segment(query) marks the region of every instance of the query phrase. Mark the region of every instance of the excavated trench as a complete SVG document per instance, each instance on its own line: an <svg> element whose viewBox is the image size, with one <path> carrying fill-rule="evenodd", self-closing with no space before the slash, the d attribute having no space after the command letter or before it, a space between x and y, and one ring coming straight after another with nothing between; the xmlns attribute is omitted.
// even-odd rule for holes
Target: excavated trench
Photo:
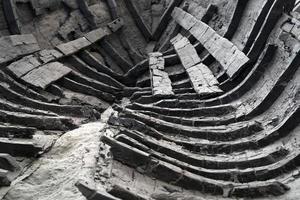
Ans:
<svg viewBox="0 0 300 200"><path fill-rule="evenodd" d="M299 168L300 164L299 125L300 41L300 6L298 1L291 0L65 0L2 0L0 4L0 164L0 197L4 200L136 200L273 199L295 200L300 198Z"/></svg>

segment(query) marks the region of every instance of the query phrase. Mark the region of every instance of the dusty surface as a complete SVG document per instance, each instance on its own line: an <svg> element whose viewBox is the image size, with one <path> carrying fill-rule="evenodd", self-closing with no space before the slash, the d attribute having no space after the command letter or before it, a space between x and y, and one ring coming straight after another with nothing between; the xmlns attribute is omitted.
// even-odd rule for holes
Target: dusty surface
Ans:
<svg viewBox="0 0 300 200"><path fill-rule="evenodd" d="M74 184L81 179L85 182L92 183L94 178L96 164L98 158L101 132L106 125L100 122L96 122L94 123L86 124L78 129L66 133L55 142L50 152L45 154L39 159L20 177L8 191L6 195L4 195L3 199L27 200L66 199L83 200L85 199L77 189Z"/></svg>

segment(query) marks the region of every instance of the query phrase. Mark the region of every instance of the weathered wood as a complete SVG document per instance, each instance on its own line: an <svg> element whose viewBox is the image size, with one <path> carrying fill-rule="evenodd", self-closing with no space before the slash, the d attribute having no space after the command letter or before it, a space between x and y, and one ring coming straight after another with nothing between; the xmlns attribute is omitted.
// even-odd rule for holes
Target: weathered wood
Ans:
<svg viewBox="0 0 300 200"><path fill-rule="evenodd" d="M207 116L205 117L214 116L219 116L223 115L228 114L236 110L236 108L230 104L224 104L216 106L213 106L199 107L199 104L193 104L193 102L187 102L185 106L183 107L177 106L171 107L167 107L167 100L163 100L166 102L163 106L158 106L155 104L141 104L133 102L132 104L126 107L134 110L147 111L149 111L154 112L158 114L163 114L168 113L168 116L176 116L178 117L183 116L188 117ZM175 101L173 100L168 100L171 101Z"/></svg>
<svg viewBox="0 0 300 200"><path fill-rule="evenodd" d="M38 54L39 59L45 64L46 63L52 62L55 61L60 58L64 56L63 55L60 51L53 49L45 49L41 51Z"/></svg>
<svg viewBox="0 0 300 200"><path fill-rule="evenodd" d="M87 39L84 37L83 37L72 41L58 45L58 46L55 47L60 51L66 56L72 55L73 54L77 52L82 49L86 48L91 45L91 42Z"/></svg>
<svg viewBox="0 0 300 200"><path fill-rule="evenodd" d="M246 10L241 18L240 22L239 27L236 34L237 37L233 37L232 42L241 50L245 53L247 53L255 41L256 38L263 24L266 19L268 13L274 1L272 0L259 0L253 1L253 0L248 2L247 10Z"/></svg>
<svg viewBox="0 0 300 200"><path fill-rule="evenodd" d="M13 172L14 171L19 171L21 168L17 162L15 158L8 154L0 153L0 169L3 169L8 170Z"/></svg>
<svg viewBox="0 0 300 200"><path fill-rule="evenodd" d="M87 85L80 83L77 82L66 77L62 79L61 83L63 86L63 87L71 90L77 92L84 94L93 96L104 100L108 102L112 102L116 99L115 98L112 94L104 92L103 92L88 85Z"/></svg>
<svg viewBox="0 0 300 200"><path fill-rule="evenodd" d="M74 55L70 57L69 57L67 61L70 63L70 66L78 71L83 74L90 78L100 81L103 83L119 88L123 88L125 86L119 82L108 75L104 73L100 72L99 72L95 69L91 67L84 62L78 57Z"/></svg>
<svg viewBox="0 0 300 200"><path fill-rule="evenodd" d="M126 5L128 9L133 17L133 20L134 18L136 24L143 35L145 39L149 41L152 37L152 34L149 28L146 24L143 19L139 14L137 9L132 0L125 0Z"/></svg>
<svg viewBox="0 0 300 200"><path fill-rule="evenodd" d="M204 167L200 167L196 165L190 164L186 162L175 156L176 153L167 155L160 150L164 148L164 146L159 146L157 149L150 146L145 145L145 142L141 142L141 137L133 131L129 134L122 132L117 136L117 140L124 143L146 152L150 152L152 156L158 159L175 165L193 173L209 178L226 181L229 180L237 181L241 183L245 183L253 181L264 181L276 176L276 172L286 167L288 163L295 159L296 161L299 154L299 152L291 153L288 150L284 149L275 150L274 154L264 154L264 160L261 161L268 163L268 160L272 160L272 157L275 163L270 164L270 165L262 163L256 163L263 165L258 167L254 165L254 168L230 169L215 169L209 168L204 165ZM290 157L284 161L276 163L276 158L279 154L279 157L283 158L289 154ZM189 156L186 160L189 160ZM230 160L230 157L226 158ZM222 163L218 164L222 166ZM211 166L208 163L207 166ZM216 160L220 159L218 157Z"/></svg>
<svg viewBox="0 0 300 200"><path fill-rule="evenodd" d="M131 65L132 65L129 61L116 50L107 40L101 40L99 43L106 53L112 57L117 65L122 69L122 71L126 72L131 69Z"/></svg>
<svg viewBox="0 0 300 200"><path fill-rule="evenodd" d="M235 196L243 197L252 196L256 192L258 193L257 197L258 196L266 195L271 193L279 195L283 193L288 190L288 187L280 182L281 181L271 180L260 182L256 181L244 184L227 181L216 180L208 178L189 172L183 168L181 168L167 162L153 158L150 153L147 153L111 138L103 136L102 141L111 146L112 146L111 150L113 155L115 159L128 165L135 168L144 169L144 173L146 173L154 177L169 183L189 189L200 190L200 191L217 195L223 195L224 197Z"/></svg>
<svg viewBox="0 0 300 200"><path fill-rule="evenodd" d="M3 9L8 26L11 33L12 34L20 34L21 32L20 27L21 29L20 24L17 13L15 2L14 0L3 0Z"/></svg>
<svg viewBox="0 0 300 200"><path fill-rule="evenodd" d="M96 189L92 188L86 184L82 182L78 181L75 185L82 194L84 196L88 199L86 200L120 200L120 199L113 196L109 194L105 191L97 191Z"/></svg>
<svg viewBox="0 0 300 200"><path fill-rule="evenodd" d="M85 50L80 53L80 58L91 67L97 70L98 72L106 74L115 79L121 82L125 81L124 80L124 77L108 67L105 63L102 62L93 55L90 51L86 50Z"/></svg>
<svg viewBox="0 0 300 200"><path fill-rule="evenodd" d="M1 83L0 86L0 93L4 99L5 99L13 103L25 106L25 107L34 108L39 110L50 111L61 114L61 115L82 116L86 113L87 110L83 110L81 106L67 105L61 105L53 103L49 103L41 101L37 99L34 99L25 95L14 90L14 88L11 88L11 85L5 83Z"/></svg>
<svg viewBox="0 0 300 200"><path fill-rule="evenodd" d="M287 16L281 17L284 12L288 13L288 10L292 8L290 8L290 4L294 4L293 3L294 0L274 0L272 5L268 12L267 16L266 16L262 26L257 35L255 39L255 41L249 50L250 51L246 54L250 59L251 60L256 60L257 58L263 50L265 43L268 39L272 31L276 25L280 20L281 19L285 18Z"/></svg>
<svg viewBox="0 0 300 200"><path fill-rule="evenodd" d="M4 64L10 61L12 61L20 57L31 54L35 52L40 50L39 44L38 43L35 37L31 34L28 34L24 35L14 35L1 37L0 40L1 47L0 48L0 64Z"/></svg>
<svg viewBox="0 0 300 200"><path fill-rule="evenodd" d="M96 29L90 32L85 34L85 38L88 40L92 43L94 43L102 39L106 36L110 34L110 31L107 29L103 28L100 28Z"/></svg>
<svg viewBox="0 0 300 200"><path fill-rule="evenodd" d="M183 0L172 0L169 4L168 8L165 11L161 17L160 16L159 22L153 33L153 39L157 41L162 34L165 29L165 28L168 24L171 18L172 18L171 15L172 12L175 7L180 5L181 4Z"/></svg>
<svg viewBox="0 0 300 200"><path fill-rule="evenodd" d="M92 29L93 29L97 28L97 24L96 23L94 14L89 10L89 8L88 3L84 0L76 0L77 3L80 11L89 23L89 24L91 28Z"/></svg>
<svg viewBox="0 0 300 200"><path fill-rule="evenodd" d="M114 196L122 199L139 200L146 200L149 198L147 197L137 193L136 191L131 191L130 188L126 187L122 186L124 185L114 184L109 188L107 189L108 193L112 194Z"/></svg>
<svg viewBox="0 0 300 200"><path fill-rule="evenodd" d="M15 76L19 78L20 78L32 70L36 68L41 65L40 61L35 57L31 55L29 56L27 56L15 62L14 62L7 67L8 72L9 71Z"/></svg>
<svg viewBox="0 0 300 200"><path fill-rule="evenodd" d="M229 77L233 78L242 70L249 61L249 58L233 44L227 39L222 37L216 33L213 29L190 14L186 12L179 8L175 8L172 14L173 18L184 28L190 32L209 52L223 67Z"/></svg>
<svg viewBox="0 0 300 200"><path fill-rule="evenodd" d="M42 147L38 146L35 144L34 144L32 140L22 140L14 141L4 138L6 139L2 139L1 137L0 142L1 146L0 147L0 152L9 154L13 156L20 156L29 157L36 156L41 150L42 152Z"/></svg>
<svg viewBox="0 0 300 200"><path fill-rule="evenodd" d="M12 126L4 125L0 125L0 135L1 137L12 138L32 138L36 130L35 128L19 126Z"/></svg>
<svg viewBox="0 0 300 200"><path fill-rule="evenodd" d="M155 129L159 131L167 134L174 135L180 133L180 135L187 136L191 138L199 138L207 140L216 141L225 141L235 139L252 135L257 132L263 130L260 124L256 122L250 121L243 123L233 123L226 126L222 125L208 126L202 126L182 125L182 123L176 122L169 122L161 118L162 115L150 116L146 114L139 113L129 109L124 110L124 115L129 118L133 118L138 120L150 126L155 127Z"/></svg>
<svg viewBox="0 0 300 200"><path fill-rule="evenodd" d="M120 17L121 18L118 18L111 22L107 24L108 28L113 32L116 32L121 29L124 25L124 19Z"/></svg>
<svg viewBox="0 0 300 200"><path fill-rule="evenodd" d="M119 16L117 10L117 4L115 0L106 0L107 3L109 8L110 14L113 20L117 19Z"/></svg>
<svg viewBox="0 0 300 200"><path fill-rule="evenodd" d="M62 64L58 62L52 62L39 67L32 70L22 77L22 81L23 80L33 86L43 89L45 89L47 86L63 77L72 71L71 69Z"/></svg>
<svg viewBox="0 0 300 200"><path fill-rule="evenodd" d="M167 72L164 71L164 66L165 64L164 59L162 54L158 52L154 53L149 54L149 64L151 80L152 88L153 95L172 95L174 94L172 90L171 80L170 79Z"/></svg>
<svg viewBox="0 0 300 200"><path fill-rule="evenodd" d="M161 52L164 52L164 55L168 55L165 53L173 51L172 52L172 54L174 49L173 48L169 50L168 50L171 45L170 42L170 40L174 37L180 32L181 28L181 27L179 24L178 25L174 19L171 19L168 26L164 32L165 33L161 34L160 39L157 43L155 48L153 49L156 50L157 50ZM182 7L184 11L188 10L189 7L189 3L185 2Z"/></svg>
<svg viewBox="0 0 300 200"><path fill-rule="evenodd" d="M7 170L0 169L0 186L8 186L10 185L12 180L9 178L9 171Z"/></svg>
<svg viewBox="0 0 300 200"><path fill-rule="evenodd" d="M35 15L39 16L40 15L44 14L49 10L54 10L58 8L61 4L62 0L43 1L39 0L29 0L34 11ZM78 8L77 4L76 7L77 8Z"/></svg>
<svg viewBox="0 0 300 200"><path fill-rule="evenodd" d="M198 55L196 50L186 37L184 37L180 34L179 33L176 37L171 40L171 42L173 45L186 71L189 76L191 83L194 89L198 94L203 95L221 93L222 91L218 86L219 83L210 70L207 66L202 63L200 58Z"/></svg>

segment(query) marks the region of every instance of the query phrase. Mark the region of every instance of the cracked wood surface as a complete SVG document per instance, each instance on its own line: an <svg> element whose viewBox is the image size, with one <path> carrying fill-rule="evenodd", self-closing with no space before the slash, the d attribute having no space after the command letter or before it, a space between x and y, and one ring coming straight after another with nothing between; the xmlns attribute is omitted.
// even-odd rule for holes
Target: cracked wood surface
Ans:
<svg viewBox="0 0 300 200"><path fill-rule="evenodd" d="M194 17L188 13L179 8L175 8L172 14L173 18L184 28L187 30L208 50L210 54L216 58L224 68L224 69L229 76L232 77L236 76L239 71L244 67L247 62L249 62L249 58L227 39L222 37L218 34L210 27L204 23Z"/></svg>
<svg viewBox="0 0 300 200"><path fill-rule="evenodd" d="M149 64L151 80L152 88L153 95L161 95L159 96L168 95L172 95L174 94L172 90L171 81L167 72L164 71L164 66L165 64L164 59L161 53L157 52L155 53L153 53L149 54Z"/></svg>
<svg viewBox="0 0 300 200"><path fill-rule="evenodd" d="M188 75L192 85L197 94L202 95L213 94L222 92L222 90L218 87L219 83L210 70L207 66L203 64L192 44L188 41L188 39L180 34L179 33L176 37L171 40L171 41Z"/></svg>

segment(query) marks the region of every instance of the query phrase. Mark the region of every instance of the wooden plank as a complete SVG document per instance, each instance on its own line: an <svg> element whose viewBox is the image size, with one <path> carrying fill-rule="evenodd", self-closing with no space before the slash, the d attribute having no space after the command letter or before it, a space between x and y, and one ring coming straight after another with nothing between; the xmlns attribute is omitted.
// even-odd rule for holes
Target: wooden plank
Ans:
<svg viewBox="0 0 300 200"><path fill-rule="evenodd" d="M144 37L147 41L151 40L152 36L152 34L148 27L139 13L137 9L132 0L125 0L125 5L126 3L127 8L131 14L137 26L143 35Z"/></svg>
<svg viewBox="0 0 300 200"><path fill-rule="evenodd" d="M202 63L200 63L196 65L188 69L187 68L187 72L191 81L191 83L196 93L201 94L213 94L220 93L224 92L218 87L219 83L213 75L209 68L205 65Z"/></svg>
<svg viewBox="0 0 300 200"><path fill-rule="evenodd" d="M176 37L171 40L171 42L173 45L190 79L190 81L193 87L197 94L203 95L221 93L224 92L218 87L219 83L210 70L207 66L202 63L201 64L201 60L198 55L196 50L186 37L184 37L180 34L179 33Z"/></svg>
<svg viewBox="0 0 300 200"><path fill-rule="evenodd" d="M169 22L172 17L171 16L172 11L175 7L180 5L181 4L183 0L172 0L169 4L167 8L163 14L159 19L159 21L157 27L155 27L155 30L153 34L153 38L154 40L158 40L167 26Z"/></svg>
<svg viewBox="0 0 300 200"><path fill-rule="evenodd" d="M94 43L100 40L111 33L110 32L107 28L99 28L97 29L96 29L90 32L85 34L85 38L92 43Z"/></svg>
<svg viewBox="0 0 300 200"><path fill-rule="evenodd" d="M162 53L158 52L157 52L153 53L150 53L149 56L149 66L151 79L152 89L153 95L174 95L173 91L172 90L172 84L170 79L168 73L164 71L165 62Z"/></svg>
<svg viewBox="0 0 300 200"><path fill-rule="evenodd" d="M213 29L190 14L186 12L179 8L175 8L172 14L173 18L185 29L189 31L209 52L223 67L226 72L228 76L232 78L236 76L245 65L249 62L249 58L233 44L233 43L217 34Z"/></svg>
<svg viewBox="0 0 300 200"><path fill-rule="evenodd" d="M17 77L19 78L23 76L29 72L30 71L41 65L40 61L35 57L31 55L29 56L27 56L17 61L10 64L7 68L9 71Z"/></svg>
<svg viewBox="0 0 300 200"><path fill-rule="evenodd" d="M0 45L1 43L0 50L0 64L5 64L9 62L13 61L19 58L33 53L40 50L39 44L38 43L35 37L31 34L28 34L24 35L17 35L5 36L0 38Z"/></svg>
<svg viewBox="0 0 300 200"><path fill-rule="evenodd" d="M21 32L20 27L20 21L19 21L16 7L15 2L14 0L4 0L2 1L3 7L3 9L7 24L11 34L20 34Z"/></svg>
<svg viewBox="0 0 300 200"><path fill-rule="evenodd" d="M21 78L23 79L22 80L36 87L38 87L44 89L50 84L58 80L66 75L72 71L71 69L58 62L53 62L44 65L40 67L34 69Z"/></svg>
<svg viewBox="0 0 300 200"><path fill-rule="evenodd" d="M92 44L89 40L84 37L82 37L75 40L65 43L61 44L55 47L60 51L66 56L72 55L73 54L85 48L86 48Z"/></svg>

